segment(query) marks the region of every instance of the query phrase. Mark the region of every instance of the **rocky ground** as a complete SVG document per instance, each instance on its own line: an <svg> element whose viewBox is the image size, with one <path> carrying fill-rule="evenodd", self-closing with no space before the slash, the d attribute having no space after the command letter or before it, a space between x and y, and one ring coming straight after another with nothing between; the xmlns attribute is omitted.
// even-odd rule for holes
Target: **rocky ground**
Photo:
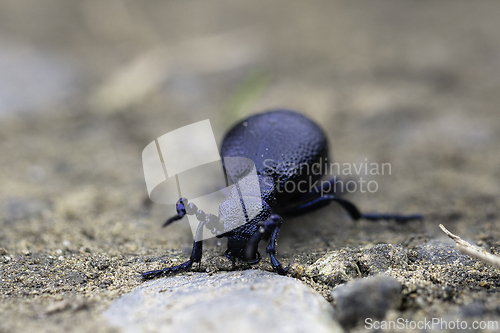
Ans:
<svg viewBox="0 0 500 333"><path fill-rule="evenodd" d="M97 1L69 2L61 0L23 5L13 0L0 3L0 332L45 331L106 332L148 330L156 331L235 330L365 331L365 319L425 321L436 317L448 322L500 321L499 270L460 253L438 227L441 222L452 232L493 254L500 253L499 203L500 79L499 3L495 1L404 1L309 1L256 1L240 4L225 2L150 1L146 2ZM218 143L231 124L250 114L276 107L296 108L319 123L328 135L334 160L339 163L391 163L390 175L347 175L345 179L364 177L379 184L376 193L349 193L345 196L366 211L424 214L424 222L352 222L341 209L333 205L310 214L285 220L278 243L278 258L291 268L287 277L275 276L267 258L251 268L244 264L232 265L224 256L224 244L212 239L205 244L203 261L189 273L143 284L139 273L179 263L188 258L192 237L188 224L180 222L162 230L161 223L175 211L174 207L152 203L147 196L140 153L154 138L196 121L210 119Z"/></svg>

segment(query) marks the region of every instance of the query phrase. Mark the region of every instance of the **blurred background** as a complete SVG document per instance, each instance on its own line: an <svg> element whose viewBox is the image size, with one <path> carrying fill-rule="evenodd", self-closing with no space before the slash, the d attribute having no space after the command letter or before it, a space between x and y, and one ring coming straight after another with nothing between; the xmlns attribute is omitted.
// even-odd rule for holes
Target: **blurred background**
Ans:
<svg viewBox="0 0 500 333"><path fill-rule="evenodd" d="M366 177L378 181L378 193L356 193L348 196L365 211L423 213L427 217L425 223L400 226L362 222L355 225L339 210L331 207L289 222L282 231L278 249L287 259L298 253L321 253L335 248L385 242L409 244L411 240L436 237L438 223L446 222L449 229L475 242L498 249L499 158L500 124L500 2L492 1L274 1L235 2L231 1L25 0L1 0L0 13L0 251L7 256L30 253L55 254L66 250L77 256L87 253L162 255L166 249L189 251L192 237L186 222L162 230L159 225L175 210L149 201L143 176L141 152L155 138L177 128L209 118L218 143L230 125L248 115L275 107L295 108L320 123L329 138L334 161L341 163L392 163L392 175ZM211 249L218 256L225 250L214 243Z"/></svg>
<svg viewBox="0 0 500 333"><path fill-rule="evenodd" d="M170 244L182 236L171 232L150 232L173 208L149 203L140 162L142 149L156 137L196 121L209 118L218 141L232 124L247 115L280 106L298 110L320 123L330 139L334 160L339 163L392 163L392 175L371 177L380 185L377 194L356 193L352 198L365 210L419 212L432 216L456 219L468 214L484 223L496 216L499 168L498 146L500 130L500 37L499 4L495 1L470 2L466 1L359 1L268 2L190 1L0 1L0 204L3 223L0 246L11 251L41 251L66 241L75 248L112 246L129 244L132 249ZM335 219L344 219L330 212L307 218L313 237L318 230L329 229ZM336 244L334 227L323 242L327 247ZM176 226L185 239L190 244L186 226ZM145 228L142 235L135 228Z"/></svg>

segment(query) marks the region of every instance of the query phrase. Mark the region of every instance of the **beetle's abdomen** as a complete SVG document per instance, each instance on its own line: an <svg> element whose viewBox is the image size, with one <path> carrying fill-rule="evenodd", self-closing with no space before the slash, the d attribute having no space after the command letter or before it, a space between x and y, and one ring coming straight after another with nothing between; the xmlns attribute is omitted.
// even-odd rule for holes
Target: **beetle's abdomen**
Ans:
<svg viewBox="0 0 500 333"><path fill-rule="evenodd" d="M233 127L224 138L221 149L221 157L243 157L254 161L258 174L271 176L277 185L281 187L288 181L296 182L311 176L315 179L319 179L320 175L311 175L310 169L314 163L325 163L328 152L327 140L321 128L311 120L300 114L287 110L276 110L265 113L254 115L242 121ZM226 165L226 172L233 181L237 181L241 171L235 166Z"/></svg>

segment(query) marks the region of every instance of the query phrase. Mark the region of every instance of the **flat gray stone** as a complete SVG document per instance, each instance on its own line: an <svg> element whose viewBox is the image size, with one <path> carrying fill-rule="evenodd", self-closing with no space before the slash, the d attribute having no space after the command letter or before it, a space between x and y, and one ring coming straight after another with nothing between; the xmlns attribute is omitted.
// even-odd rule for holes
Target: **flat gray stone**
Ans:
<svg viewBox="0 0 500 333"><path fill-rule="evenodd" d="M102 315L112 324L124 332L216 332L220 333L231 332L245 333L266 332L341 332L342 329L333 317L333 308L322 296L299 281L295 279L259 270L245 270L247 271L226 272L210 275L203 273L169 277L150 282L116 300Z"/></svg>

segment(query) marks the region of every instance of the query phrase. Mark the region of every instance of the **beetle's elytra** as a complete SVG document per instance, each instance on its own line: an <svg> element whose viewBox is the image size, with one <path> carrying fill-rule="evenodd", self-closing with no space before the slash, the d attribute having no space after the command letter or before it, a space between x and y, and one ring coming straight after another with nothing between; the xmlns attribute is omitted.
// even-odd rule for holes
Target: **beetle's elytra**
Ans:
<svg viewBox="0 0 500 333"><path fill-rule="evenodd" d="M218 238L228 238L228 243L225 255L232 260L240 259L250 264L256 263L262 258L257 250L260 240L270 238L265 253L269 254L272 266L278 274L285 275L287 270L277 261L275 245L282 223L282 216L302 214L325 206L333 201L341 205L354 220L362 219L375 220L395 220L402 221L423 219L421 215L375 214L364 214L352 203L339 197L332 191L323 191L337 181L335 177L322 183L324 188L313 190L305 193L298 190L301 181L314 182L325 175L314 171L322 169L320 165L328 160L328 143L325 135L321 128L311 120L301 114L288 110L275 110L247 117L229 130L222 143L221 156L227 177L233 182L241 181L243 165L224 163L225 157L239 157L254 161L257 174L258 190L247 193L235 192L219 205L219 216L206 214L193 203L184 198L180 198L176 206L177 214L165 222L164 227L186 215L196 215L199 221L198 232L202 232L204 226L215 233L220 226L228 223L234 219L234 207L242 203L241 196L244 196L246 205L243 209L247 218L241 225L233 229L217 234ZM202 261L202 240L195 239L192 252L189 260L179 265L158 270L143 273L143 279L149 279L190 269L193 263ZM252 203L258 204L259 212L250 220L247 213L252 209ZM294 191L286 191L285 184L291 184Z"/></svg>

